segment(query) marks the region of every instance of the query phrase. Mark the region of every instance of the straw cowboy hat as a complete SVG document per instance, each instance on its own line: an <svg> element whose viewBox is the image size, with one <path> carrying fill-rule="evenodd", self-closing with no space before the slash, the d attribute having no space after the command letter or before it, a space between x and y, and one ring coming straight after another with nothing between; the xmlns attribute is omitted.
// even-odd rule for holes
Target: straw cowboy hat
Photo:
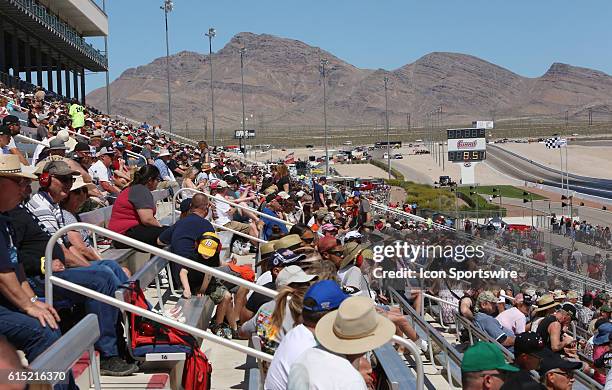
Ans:
<svg viewBox="0 0 612 390"><path fill-rule="evenodd" d="M18 156L10 154L4 154L0 156L0 177L20 177L30 179L38 179L34 174L23 169Z"/></svg>
<svg viewBox="0 0 612 390"><path fill-rule="evenodd" d="M549 309L554 308L560 305L560 303L555 301L553 295L551 294L544 294L537 302L537 308L533 311L534 313L545 310Z"/></svg>
<svg viewBox="0 0 612 390"><path fill-rule="evenodd" d="M352 262L354 262L359 254L367 247L365 245L359 244L356 242L350 242L345 244L343 250L343 259L341 263L339 268L342 269Z"/></svg>
<svg viewBox="0 0 612 390"><path fill-rule="evenodd" d="M391 340L395 332L395 325L388 319L376 313L373 301L369 297L357 296L345 299L337 310L329 313L320 319L315 328L315 335L319 343L329 351L340 354L352 355L361 354L377 348Z"/></svg>

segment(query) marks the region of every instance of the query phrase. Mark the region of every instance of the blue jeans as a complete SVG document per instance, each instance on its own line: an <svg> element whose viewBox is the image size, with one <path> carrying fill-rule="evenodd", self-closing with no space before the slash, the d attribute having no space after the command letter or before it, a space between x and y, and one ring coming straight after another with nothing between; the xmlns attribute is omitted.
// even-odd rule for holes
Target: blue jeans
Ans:
<svg viewBox="0 0 612 390"><path fill-rule="evenodd" d="M43 327L37 319L20 312L12 310L0 305L0 333L17 349L24 351L28 362L32 362L43 352L62 336L59 330L54 330L49 327ZM54 390L67 389L78 389L74 382L71 370L68 376L68 383L55 385Z"/></svg>
<svg viewBox="0 0 612 390"><path fill-rule="evenodd" d="M117 287L127 282L128 278L120 265L114 260L99 260L97 261L91 261L90 264L91 264L89 268L92 269L92 267L104 267L112 272L113 275L115 276L114 281Z"/></svg>
<svg viewBox="0 0 612 390"><path fill-rule="evenodd" d="M96 314L98 318L100 329L100 337L95 346L102 358L118 356L117 336L116 325L119 318L119 310L114 307L86 297L82 295L60 287L54 286L54 299L57 300L67 299L75 303L84 303L86 312ZM87 267L67 268L65 271L53 273L53 275L65 280L71 282L114 298L118 283L118 277L108 266L99 264ZM37 277L29 279L31 285L34 292L40 296L44 296L44 277Z"/></svg>

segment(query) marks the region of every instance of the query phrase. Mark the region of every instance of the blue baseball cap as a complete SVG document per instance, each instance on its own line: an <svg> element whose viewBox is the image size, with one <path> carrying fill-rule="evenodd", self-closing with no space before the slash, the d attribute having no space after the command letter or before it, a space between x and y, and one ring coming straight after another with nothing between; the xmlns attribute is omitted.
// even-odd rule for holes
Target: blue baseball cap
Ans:
<svg viewBox="0 0 612 390"><path fill-rule="evenodd" d="M344 300L350 296L345 294L337 283L332 280L322 280L312 285L307 291L304 297L303 302L304 302L303 309L313 312L331 311L337 309Z"/></svg>
<svg viewBox="0 0 612 390"><path fill-rule="evenodd" d="M608 322L601 324L597 329L597 334L593 339L593 344L596 345L602 345L607 344L610 342L612 335L612 323Z"/></svg>

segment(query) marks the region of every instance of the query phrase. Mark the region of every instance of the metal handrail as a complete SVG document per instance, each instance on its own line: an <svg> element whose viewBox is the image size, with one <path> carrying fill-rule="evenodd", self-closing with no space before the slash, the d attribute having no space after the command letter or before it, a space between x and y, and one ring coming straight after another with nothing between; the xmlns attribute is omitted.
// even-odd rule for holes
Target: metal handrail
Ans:
<svg viewBox="0 0 612 390"><path fill-rule="evenodd" d="M293 226L294 224L290 222L277 218L261 212L253 208L232 202L226 199L222 199L208 193L190 188L182 188L175 192L173 199L173 203L176 204L177 198L179 194L185 190L188 190L197 193L202 194L213 200L222 202L241 209L254 213L254 214L273 221L281 223L288 226Z"/></svg>
<svg viewBox="0 0 612 390"><path fill-rule="evenodd" d="M239 286L245 287L259 293L273 298L277 295L276 291L245 280L239 277L226 273L215 268L204 265L176 254L142 242L113 231L91 224L79 222L67 225L61 228L53 234L47 244L45 251L45 296L48 303L52 306L53 300L53 295L52 286L50 282L53 273L51 263L53 259L53 248L58 239L70 231L81 230L88 230L135 248L145 252L148 252L187 267L213 276Z"/></svg>
<svg viewBox="0 0 612 390"><path fill-rule="evenodd" d="M533 259L514 254L496 247L486 240L475 237L467 233L463 233L467 237L476 241L484 243L487 249L493 253L501 255L506 258L522 264L535 267L565 278L570 279L577 283L582 283L586 285L600 289L612 289L612 286L608 285L604 283L584 276L579 274L572 274L565 270L549 264L542 264ZM404 212L400 210L390 208L377 202L371 201L372 207L400 215L419 222L428 222L425 218ZM459 232L459 230L433 222L432 225L444 230L456 231Z"/></svg>
<svg viewBox="0 0 612 390"><path fill-rule="evenodd" d="M175 254L98 226L85 223L74 223L61 228L50 237L45 250L45 297L48 304L53 306L53 288L54 284L124 310L129 311L150 319L185 331L211 341L266 361L272 361L272 356L245 346L241 344L235 344L228 340L205 331L157 314L67 281L53 275L51 263L53 256L53 249L56 242L69 231L84 230L95 232L122 243L166 259L226 281L241 286L275 299L279 292L245 280L241 278L204 265ZM402 345L411 352L416 363L417 379L417 390L423 389L424 379L423 364L417 347L412 341L394 335L392 341Z"/></svg>
<svg viewBox="0 0 612 390"><path fill-rule="evenodd" d="M443 299L437 297L424 293L423 292L423 297L435 301L442 303L458 308L459 306L459 305L453 302L447 301Z"/></svg>
<svg viewBox="0 0 612 390"><path fill-rule="evenodd" d="M48 283L50 283L101 302L155 321L184 331L191 334L246 354L250 356L270 362L273 357L272 355L262 352L241 344L233 342L210 332L185 324L140 307L127 303L98 292L60 278L55 276L51 276Z"/></svg>
<svg viewBox="0 0 612 390"><path fill-rule="evenodd" d="M40 145L42 145L46 147L50 147L43 142L26 136L21 134L18 134L12 137L14 138L21 141L26 143L30 143Z"/></svg>

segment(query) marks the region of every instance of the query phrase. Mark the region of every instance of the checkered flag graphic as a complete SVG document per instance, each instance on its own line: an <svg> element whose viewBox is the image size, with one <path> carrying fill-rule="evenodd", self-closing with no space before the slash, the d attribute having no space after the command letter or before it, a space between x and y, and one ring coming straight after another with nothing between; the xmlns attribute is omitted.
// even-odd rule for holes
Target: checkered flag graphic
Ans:
<svg viewBox="0 0 612 390"><path fill-rule="evenodd" d="M545 141L545 147L549 149L552 149L564 147L567 145L567 140L556 136L555 137L547 138Z"/></svg>

